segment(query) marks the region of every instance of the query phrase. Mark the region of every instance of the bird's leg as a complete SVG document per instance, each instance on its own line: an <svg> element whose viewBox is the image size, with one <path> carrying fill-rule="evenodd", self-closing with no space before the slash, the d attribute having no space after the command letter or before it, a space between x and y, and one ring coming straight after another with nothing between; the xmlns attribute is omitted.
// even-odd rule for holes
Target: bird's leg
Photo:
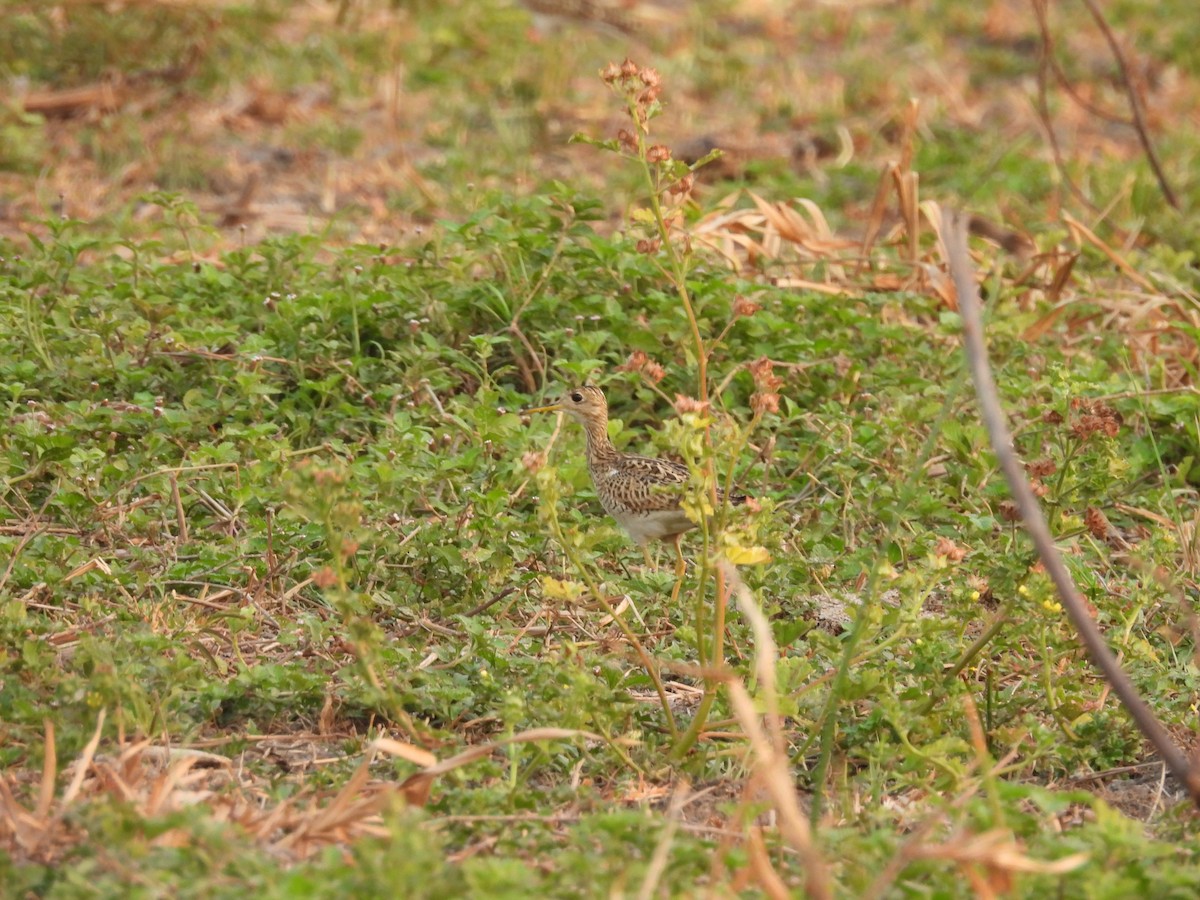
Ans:
<svg viewBox="0 0 1200 900"><path fill-rule="evenodd" d="M678 597L686 570L686 563L683 556L681 546L682 534L676 534L671 538L676 554L675 583L671 597L670 605L673 607Z"/></svg>
<svg viewBox="0 0 1200 900"><path fill-rule="evenodd" d="M642 544L641 547L643 553L645 564L648 570L652 568L652 564L647 544Z"/></svg>

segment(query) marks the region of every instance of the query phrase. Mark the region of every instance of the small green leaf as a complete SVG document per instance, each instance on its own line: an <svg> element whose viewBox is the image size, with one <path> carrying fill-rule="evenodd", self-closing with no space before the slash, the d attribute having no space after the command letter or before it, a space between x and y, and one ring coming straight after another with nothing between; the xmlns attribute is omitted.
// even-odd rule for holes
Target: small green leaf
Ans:
<svg viewBox="0 0 1200 900"><path fill-rule="evenodd" d="M619 142L615 139L611 139L605 140L594 138L581 132L575 132L567 142L571 144L579 143L614 152L619 152Z"/></svg>

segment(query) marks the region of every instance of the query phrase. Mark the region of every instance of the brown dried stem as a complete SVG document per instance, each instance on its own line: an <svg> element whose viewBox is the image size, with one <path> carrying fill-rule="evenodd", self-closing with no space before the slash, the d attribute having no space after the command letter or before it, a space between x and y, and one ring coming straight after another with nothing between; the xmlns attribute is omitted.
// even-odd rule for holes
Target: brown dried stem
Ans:
<svg viewBox="0 0 1200 900"><path fill-rule="evenodd" d="M1180 208L1177 196L1168 181L1148 132L1140 97L1131 74L1129 65L1112 29L1094 0L1082 0L1108 44L1120 73L1131 111L1131 119L1126 119L1101 110L1081 96L1058 63L1047 15L1047 0L1030 0L1038 22L1041 44L1038 77L1037 111L1046 131L1056 165L1070 190L1077 198L1095 211L1094 205L1083 196L1082 192L1067 172L1049 114L1047 95L1049 77L1052 73L1056 81L1079 106L1097 117L1133 128L1136 134L1166 201L1176 210Z"/></svg>
<svg viewBox="0 0 1200 900"><path fill-rule="evenodd" d="M1162 169L1156 152L1147 130L1140 97L1132 79L1129 68L1119 44L1106 19L1094 0L1082 0L1100 29L1109 45L1121 74L1128 98L1133 121L1133 126L1165 198L1176 211L1180 208L1178 200Z"/></svg>
<svg viewBox="0 0 1200 900"><path fill-rule="evenodd" d="M1200 773L1193 771L1185 755L1175 744L1120 666L1091 617L1056 546L1037 500L1026 478L1005 419L987 357L978 292L968 254L965 218L950 210L942 209L943 239L963 321L964 348L975 385L981 414L989 433L991 444L1027 531L1047 572L1051 578L1076 631L1092 659L1129 713L1139 729L1155 748L1172 773L1186 788L1195 803L1200 807Z"/></svg>

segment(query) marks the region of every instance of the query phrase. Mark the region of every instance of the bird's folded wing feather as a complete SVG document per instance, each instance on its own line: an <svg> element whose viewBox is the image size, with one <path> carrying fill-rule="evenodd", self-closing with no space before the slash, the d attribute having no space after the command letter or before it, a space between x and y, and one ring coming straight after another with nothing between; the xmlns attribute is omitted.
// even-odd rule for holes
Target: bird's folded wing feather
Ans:
<svg viewBox="0 0 1200 900"><path fill-rule="evenodd" d="M620 469L605 479L606 492L623 507L633 510L647 512L679 509L682 493L681 487L689 479L689 471L685 465L665 460L643 457L627 456L622 459Z"/></svg>
<svg viewBox="0 0 1200 900"><path fill-rule="evenodd" d="M621 504L645 511L671 510L679 508L683 492L681 487L690 479L690 472L687 466L677 462L654 458L635 456L625 456L622 461L621 469L606 479L611 494L625 502ZM745 496L735 493L730 499L735 506L745 501ZM718 500L724 499L724 492L718 488L717 492Z"/></svg>

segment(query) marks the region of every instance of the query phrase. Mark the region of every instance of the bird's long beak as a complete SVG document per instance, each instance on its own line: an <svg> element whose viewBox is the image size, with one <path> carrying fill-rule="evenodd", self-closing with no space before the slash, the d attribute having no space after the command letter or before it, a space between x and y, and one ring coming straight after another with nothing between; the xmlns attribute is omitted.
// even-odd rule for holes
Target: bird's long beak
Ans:
<svg viewBox="0 0 1200 900"><path fill-rule="evenodd" d="M526 414L561 411L564 408L562 402L544 406L525 409L521 411Z"/></svg>

